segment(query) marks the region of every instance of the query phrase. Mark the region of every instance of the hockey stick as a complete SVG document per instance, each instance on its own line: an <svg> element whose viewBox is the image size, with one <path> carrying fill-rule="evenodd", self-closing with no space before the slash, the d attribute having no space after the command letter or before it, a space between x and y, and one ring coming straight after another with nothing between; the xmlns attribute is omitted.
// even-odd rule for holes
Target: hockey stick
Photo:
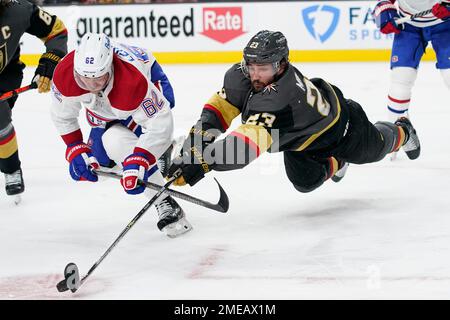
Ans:
<svg viewBox="0 0 450 320"><path fill-rule="evenodd" d="M229 205L229 200L227 194L217 180L214 178L219 188L220 192L220 196L219 200L216 204L205 201L186 194L172 189L166 188L163 192L174 197L196 204L200 206L224 213L228 211ZM99 170L94 170L95 173L101 176L111 177L116 179L120 179L122 175L112 172L107 172ZM140 181L141 184L145 184L146 187L154 190L158 190L162 187L160 185L150 182L143 183L145 182Z"/></svg>
<svg viewBox="0 0 450 320"><path fill-rule="evenodd" d="M89 270L87 274L80 280L78 266L74 263L70 263L65 267L64 274L65 278L56 285L58 292L64 292L70 289L73 293L77 291L80 287L94 271L117 244L134 225L152 205L176 179L176 177L172 177L164 186L162 186L159 190L146 204L132 220L128 224L126 227L100 258Z"/></svg>
<svg viewBox="0 0 450 320"><path fill-rule="evenodd" d="M37 84L36 82L32 82L32 83L26 86L15 89L2 94L1 96L0 94L0 101L3 101L11 98L16 96L21 93L25 92L29 90L37 88Z"/></svg>
<svg viewBox="0 0 450 320"><path fill-rule="evenodd" d="M395 20L396 24L402 24L409 21L419 17L422 17L428 14L432 13L432 9L428 9L430 10L424 10L426 11L419 12L410 16L405 17Z"/></svg>

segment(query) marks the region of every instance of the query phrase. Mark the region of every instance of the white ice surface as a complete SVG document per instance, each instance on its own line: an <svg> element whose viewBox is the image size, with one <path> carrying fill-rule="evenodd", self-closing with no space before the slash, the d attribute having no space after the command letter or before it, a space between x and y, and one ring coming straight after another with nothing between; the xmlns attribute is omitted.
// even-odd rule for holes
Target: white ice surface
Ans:
<svg viewBox="0 0 450 320"><path fill-rule="evenodd" d="M68 262L76 262L83 276L148 200L144 196L127 196L117 181L107 180L95 184L71 181L64 156L65 148L52 123L49 114L50 96L31 92L21 94L14 110L14 123L18 137L26 187L22 202L18 207L3 192L3 175L0 179L0 299L72 298L85 299L411 299L450 299L450 131L448 127L450 119L449 93L433 63L422 63L413 95L411 117L422 142L422 155L417 161L409 161L403 153L395 163L387 159L375 164L351 165L344 180L337 184L330 181L312 193L302 195L291 186L284 171L282 154L264 155L244 170L212 174L192 189L187 187L179 190L214 201L218 195L211 176L217 177L229 194L230 212L221 214L180 201L194 227L193 232L176 239L169 239L157 230L154 207L139 221L75 295L57 293L55 286ZM388 63L323 63L298 65L307 77L322 77L340 87L346 96L360 102L373 122L387 119L386 99L389 82ZM204 103L222 84L223 75L229 65L181 66L164 66L174 87L177 101L175 110L176 134L185 135L192 124L197 120ZM25 84L31 77L34 70L27 68ZM81 120L86 136L87 126L82 115Z"/></svg>

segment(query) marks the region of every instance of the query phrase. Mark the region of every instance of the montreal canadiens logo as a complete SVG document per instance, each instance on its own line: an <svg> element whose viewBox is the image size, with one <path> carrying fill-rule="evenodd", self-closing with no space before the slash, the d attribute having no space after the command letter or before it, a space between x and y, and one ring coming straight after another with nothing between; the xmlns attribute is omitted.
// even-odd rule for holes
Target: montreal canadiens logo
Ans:
<svg viewBox="0 0 450 320"><path fill-rule="evenodd" d="M87 109L86 110L86 118L88 122L91 127L104 127L106 124L107 123L111 121L111 119L104 118L97 115L93 112Z"/></svg>

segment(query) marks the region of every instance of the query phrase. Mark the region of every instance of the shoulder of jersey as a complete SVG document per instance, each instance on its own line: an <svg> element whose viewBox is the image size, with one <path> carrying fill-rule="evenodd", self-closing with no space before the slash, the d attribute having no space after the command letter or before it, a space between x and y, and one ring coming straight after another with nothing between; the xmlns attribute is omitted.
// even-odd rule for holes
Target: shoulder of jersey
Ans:
<svg viewBox="0 0 450 320"><path fill-rule="evenodd" d="M250 81L244 74L239 63L236 63L238 64L234 64L230 69L229 68L225 75L224 82L225 87L228 88L241 89L246 91L250 89L251 85Z"/></svg>
<svg viewBox="0 0 450 320"><path fill-rule="evenodd" d="M141 63L146 64L151 67L156 60L156 59L151 52L139 47L126 45L126 44L115 42L111 40L112 45L114 49L115 54L122 60L133 64L137 64Z"/></svg>
<svg viewBox="0 0 450 320"><path fill-rule="evenodd" d="M20 17L19 21L24 21L25 19L28 23L28 21L33 10L33 4L27 1L20 0L16 3L12 3L7 9L6 14L4 13L7 16L11 16L15 21L19 17Z"/></svg>
<svg viewBox="0 0 450 320"><path fill-rule="evenodd" d="M294 66L290 65L285 75L280 79L278 83L279 87L279 94L283 99L283 101L287 104L294 100L297 102L300 98L306 94L306 88L303 80L303 76Z"/></svg>
<svg viewBox="0 0 450 320"><path fill-rule="evenodd" d="M114 53L113 59L114 75L114 81L113 88L108 95L111 104L114 108L125 111L132 111L138 108L145 98L148 90L148 80L137 67L130 63L121 59Z"/></svg>
<svg viewBox="0 0 450 320"><path fill-rule="evenodd" d="M29 1L25 0L15 0L17 1L12 1L8 6L8 8L25 8L32 7L35 5Z"/></svg>

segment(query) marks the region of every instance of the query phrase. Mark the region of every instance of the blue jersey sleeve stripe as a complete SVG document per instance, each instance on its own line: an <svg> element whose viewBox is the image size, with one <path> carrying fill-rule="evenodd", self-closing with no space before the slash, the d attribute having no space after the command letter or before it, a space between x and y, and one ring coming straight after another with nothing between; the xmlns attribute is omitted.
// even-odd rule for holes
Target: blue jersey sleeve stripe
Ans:
<svg viewBox="0 0 450 320"><path fill-rule="evenodd" d="M166 75L157 61L155 61L152 66L151 71L151 76L152 82L157 82L159 81L161 87L161 91L166 99L169 101L171 109L175 106L175 101L173 89Z"/></svg>

